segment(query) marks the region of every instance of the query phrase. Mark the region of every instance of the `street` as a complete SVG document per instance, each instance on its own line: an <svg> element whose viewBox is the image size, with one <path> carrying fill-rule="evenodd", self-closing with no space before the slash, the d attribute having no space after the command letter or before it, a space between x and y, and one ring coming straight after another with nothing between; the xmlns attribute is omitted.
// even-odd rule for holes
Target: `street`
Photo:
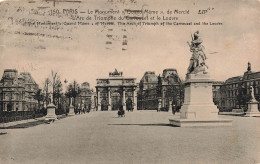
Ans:
<svg viewBox="0 0 260 164"><path fill-rule="evenodd" d="M182 128L170 126L168 119L172 117L168 112L144 111L126 112L126 116L118 118L116 112L98 111L100 112L90 112L89 114L79 115L62 119L50 124L41 124L26 128L0 129L0 163L62 163L109 163L114 164L118 163L131 164L147 163L152 164L163 163L235 163L260 163L260 118L252 118L229 116L219 116L223 118L233 119L233 127L212 127Z"/></svg>

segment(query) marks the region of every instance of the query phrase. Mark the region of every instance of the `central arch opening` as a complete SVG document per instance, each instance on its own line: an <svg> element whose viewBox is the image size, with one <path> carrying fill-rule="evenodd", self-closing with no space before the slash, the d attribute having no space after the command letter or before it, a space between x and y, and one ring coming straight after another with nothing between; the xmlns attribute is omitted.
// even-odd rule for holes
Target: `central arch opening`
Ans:
<svg viewBox="0 0 260 164"><path fill-rule="evenodd" d="M112 110L119 110L120 106L122 105L122 101L120 93L116 92L115 92L111 94L111 104Z"/></svg>

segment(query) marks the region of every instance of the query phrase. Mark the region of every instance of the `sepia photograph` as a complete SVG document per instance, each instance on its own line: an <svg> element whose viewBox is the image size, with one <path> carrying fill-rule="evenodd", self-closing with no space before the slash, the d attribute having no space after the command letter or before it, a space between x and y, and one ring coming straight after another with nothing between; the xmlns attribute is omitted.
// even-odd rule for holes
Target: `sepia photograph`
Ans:
<svg viewBox="0 0 260 164"><path fill-rule="evenodd" d="M0 0L0 164L7 164L175 164L260 164L260 40L260 0L166 0L162 1L156 0Z"/></svg>

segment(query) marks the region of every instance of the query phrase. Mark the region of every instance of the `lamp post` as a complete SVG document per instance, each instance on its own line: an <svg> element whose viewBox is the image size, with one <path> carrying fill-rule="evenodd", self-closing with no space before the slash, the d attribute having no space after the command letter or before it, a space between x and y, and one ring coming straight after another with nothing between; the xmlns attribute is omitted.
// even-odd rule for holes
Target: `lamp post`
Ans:
<svg viewBox="0 0 260 164"><path fill-rule="evenodd" d="M74 96L74 106L75 104L75 87L76 83L74 80L74 87L73 87L71 92L70 95L70 102L69 111L68 115L70 116L74 116L75 115L73 103L72 105L72 99Z"/></svg>
<svg viewBox="0 0 260 164"><path fill-rule="evenodd" d="M85 106L85 102L83 98L81 108L84 114L85 114L85 109L86 111Z"/></svg>
<svg viewBox="0 0 260 164"><path fill-rule="evenodd" d="M68 81L66 79L64 80L65 86L64 94L65 98L65 99L64 103L65 102L64 112L67 117L67 112L66 111L67 107L66 94L67 83Z"/></svg>

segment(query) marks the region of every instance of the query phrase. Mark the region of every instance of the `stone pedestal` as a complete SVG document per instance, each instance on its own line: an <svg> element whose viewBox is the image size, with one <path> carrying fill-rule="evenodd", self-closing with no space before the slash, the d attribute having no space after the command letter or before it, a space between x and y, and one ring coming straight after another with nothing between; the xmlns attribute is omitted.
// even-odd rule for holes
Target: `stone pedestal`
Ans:
<svg viewBox="0 0 260 164"><path fill-rule="evenodd" d="M133 93L134 91L133 97L134 95L134 98L133 101L134 99L133 104L133 111L137 111L137 92L135 88L134 90Z"/></svg>
<svg viewBox="0 0 260 164"><path fill-rule="evenodd" d="M52 121L57 120L57 115L55 113L56 106L52 103L51 103L46 107L47 109L47 115L45 116L45 120L49 120L47 121L54 120Z"/></svg>
<svg viewBox="0 0 260 164"><path fill-rule="evenodd" d="M157 111L160 111L162 106L161 105L161 99L159 99L158 102L158 107Z"/></svg>
<svg viewBox="0 0 260 164"><path fill-rule="evenodd" d="M74 106L71 104L69 108L69 111L68 116L74 116L75 114L74 110Z"/></svg>
<svg viewBox="0 0 260 164"><path fill-rule="evenodd" d="M110 103L108 106L108 111L111 111L112 109Z"/></svg>
<svg viewBox="0 0 260 164"><path fill-rule="evenodd" d="M245 116L248 117L260 117L260 113L258 109L259 102L255 101L256 102L248 102L248 111L247 111Z"/></svg>
<svg viewBox="0 0 260 164"><path fill-rule="evenodd" d="M126 102L125 95L125 88L123 88L122 97L122 102L123 110L127 111L126 110L126 104L125 100Z"/></svg>
<svg viewBox="0 0 260 164"><path fill-rule="evenodd" d="M112 110L111 105L111 99L110 92L110 88L108 88L108 111L111 111Z"/></svg>
<svg viewBox="0 0 260 164"><path fill-rule="evenodd" d="M200 72L201 73L193 74L188 74L186 78L185 85L185 92L184 103L180 111L180 118L172 119L170 119L170 124L181 127L185 127L208 126L231 126L232 124L232 120L227 120L219 119L218 116L218 110L216 106L215 106L213 102L212 89L212 85L213 81L210 77L208 73L207 74Z"/></svg>
<svg viewBox="0 0 260 164"><path fill-rule="evenodd" d="M169 108L168 112L171 113L172 113L172 101L169 101Z"/></svg>

